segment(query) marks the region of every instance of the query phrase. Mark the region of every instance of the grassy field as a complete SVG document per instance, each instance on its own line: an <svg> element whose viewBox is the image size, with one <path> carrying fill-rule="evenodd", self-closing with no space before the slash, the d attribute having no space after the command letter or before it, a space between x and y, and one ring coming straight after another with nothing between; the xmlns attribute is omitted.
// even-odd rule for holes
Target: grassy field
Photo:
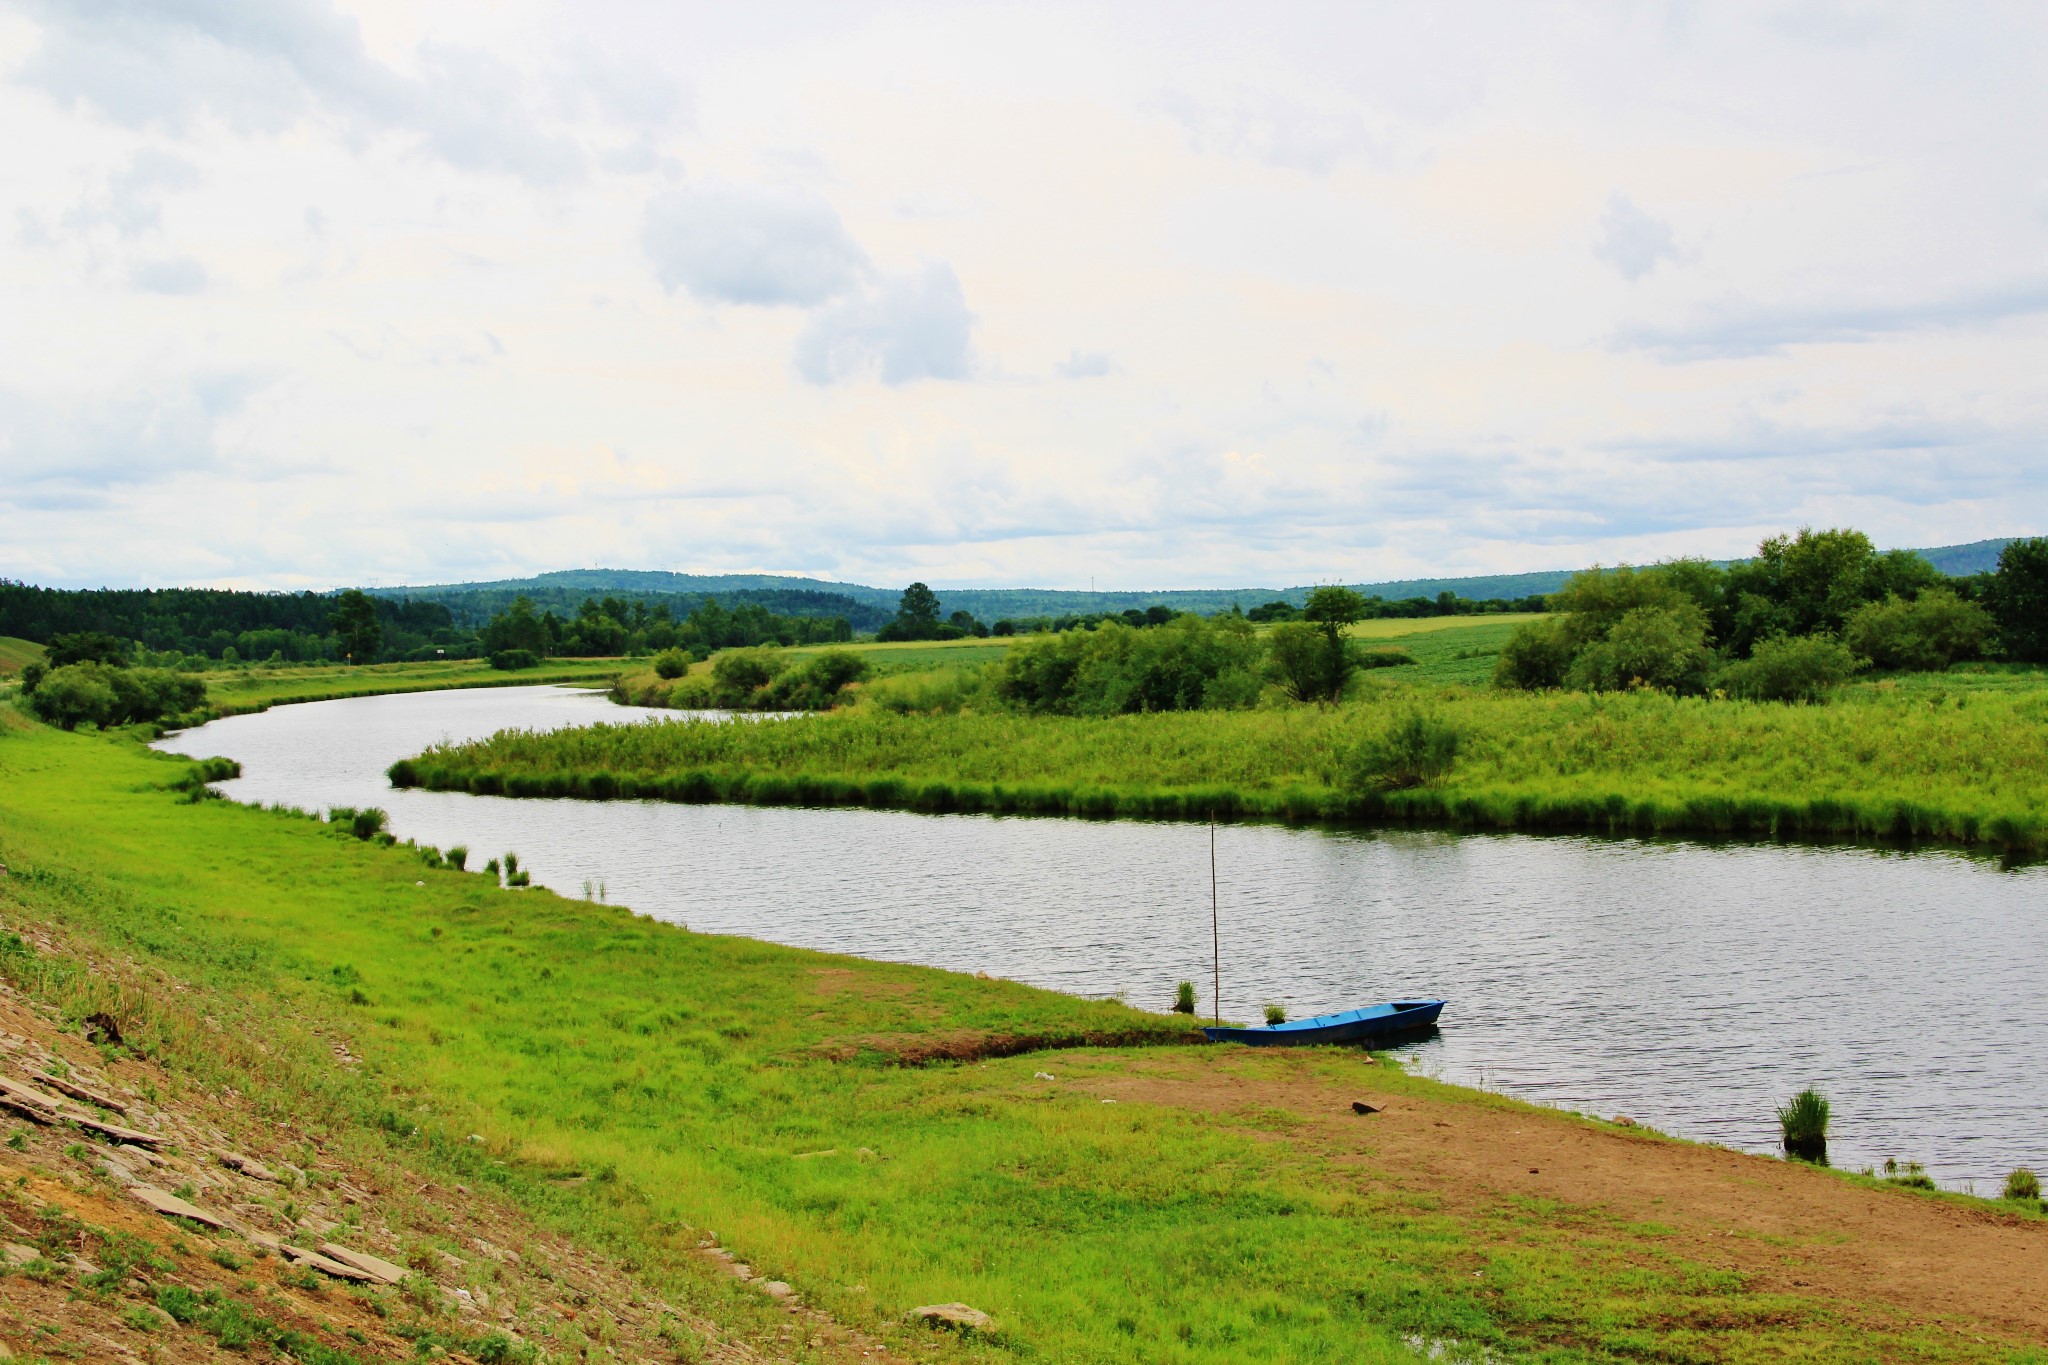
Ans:
<svg viewBox="0 0 2048 1365"><path fill-rule="evenodd" d="M190 769L116 736L60 733L0 713L0 922L47 926L102 947L235 1034L306 1052L342 1041L363 1063L325 1097L319 1131L436 1155L484 1189L535 1204L626 1258L656 1264L711 1236L843 1321L885 1335L911 1358L1195 1362L1462 1359L1744 1361L1872 1359L2042 1361L2008 1324L1951 1331L1871 1290L1794 1289L1771 1268L1838 1246L1836 1231L1779 1239L1753 1271L1730 1262L1726 1233L1686 1231L1657 1197L1633 1212L1557 1196L1523 1177L1525 1132L1622 1163L1680 1162L1645 1184L1675 1198L1691 1162L1728 1163L1748 1184L1789 1180L1812 1197L1923 1202L1897 1191L1865 1195L1838 1177L1676 1144L1429 1083L1347 1052L1276 1057L1234 1048L1179 1048L1184 1021L996 981L690 933L617 910L424 865L411 849L360 843L306 818L186 798L171 789ZM1445 1176L1436 1163L1289 1105L1341 1114L1364 1088L1408 1117L1424 1153L1487 1132L1476 1174ZM900 1326L911 1306L957 1299L996 1315L995 1335L955 1342ZM1003 1056L1011 1047L1093 1041L1163 1044ZM138 1047L151 1047L147 1000L120 999ZM1179 1085L1210 1103L1146 1098Z"/></svg>
<svg viewBox="0 0 2048 1365"><path fill-rule="evenodd" d="M789 725L602 727L539 735L510 734L428 753L393 770L402 784L517 795L568 795L1173 818L1232 817L1440 822L1463 826L1847 839L1940 840L2028 857L2048 851L2048 692L2039 673L1988 670L1857 685L1827 707L1679 699L1653 693L1607 695L1506 693L1465 685L1408 681L1413 675L1483 663L1469 644L1417 667L1374 671L1362 700L1341 707L1169 713L1096 719L1010 714L902 715L841 711ZM1460 735L1457 762L1442 780L1405 790L1375 790L1354 780L1349 757L1360 741L1419 711Z"/></svg>
<svg viewBox="0 0 2048 1365"><path fill-rule="evenodd" d="M0 636L0 677L7 677L18 673L28 663L43 659L45 652L43 646L30 641L12 637Z"/></svg>
<svg viewBox="0 0 2048 1365"><path fill-rule="evenodd" d="M617 675L625 661L617 659L550 659L531 669L501 672L478 660L457 660L350 667L330 664L216 671L205 675L209 711L216 716L262 711L273 705L379 694L480 687L534 685L552 683L606 685Z"/></svg>

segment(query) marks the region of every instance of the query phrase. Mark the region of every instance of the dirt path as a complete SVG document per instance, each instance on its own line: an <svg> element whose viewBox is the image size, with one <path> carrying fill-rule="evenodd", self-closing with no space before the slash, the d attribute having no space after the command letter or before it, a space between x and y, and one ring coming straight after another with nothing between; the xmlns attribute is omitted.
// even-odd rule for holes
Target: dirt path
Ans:
<svg viewBox="0 0 2048 1365"><path fill-rule="evenodd" d="M1289 1111L1305 1120L1289 1140L1340 1160L1364 1158L1404 1189L1430 1193L1458 1212L1481 1213L1517 1196L1554 1200L1674 1230L1663 1246L1697 1263L1740 1273L1758 1287L1825 1299L1851 1315L1879 1307L1922 1324L2048 1342L2048 1221L1907 1190L1867 1188L1825 1171L1714 1147L1684 1144L1551 1112L1373 1084L1374 1072L1362 1070L1356 1084L1321 1077L1311 1057L1273 1056L1202 1066L1167 1058L1134 1058L1122 1075L1094 1077L1087 1086L1107 1097L1228 1113L1260 1105ZM1384 1106L1383 1112L1361 1117L1351 1109L1353 1099Z"/></svg>

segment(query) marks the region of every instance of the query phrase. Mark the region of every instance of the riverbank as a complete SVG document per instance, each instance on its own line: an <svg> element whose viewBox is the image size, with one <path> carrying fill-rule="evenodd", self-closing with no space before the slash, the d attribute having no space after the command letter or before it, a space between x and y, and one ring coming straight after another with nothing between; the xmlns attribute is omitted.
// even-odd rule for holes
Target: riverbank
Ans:
<svg viewBox="0 0 2048 1365"><path fill-rule="evenodd" d="M1610 695L1505 693L1459 686L1388 685L1345 707L1076 718L1012 714L901 715L855 711L772 725L599 726L436 747L391 769L394 784L493 795L866 806L914 810L1182 819L1227 818L1439 824L1462 828L1949 843L2028 858L2048 851L2048 688L2003 686L1989 674L1975 690L1863 685L1826 707L1676 698L1649 692ZM1418 714L1458 739L1450 770L1412 787L1382 787L1357 761L1360 745Z"/></svg>
<svg viewBox="0 0 2048 1365"><path fill-rule="evenodd" d="M188 725L224 716L257 713L275 705L333 700L364 696L470 688L554 684L596 686L609 684L625 661L604 658L551 660L528 670L499 670L480 660L456 660L360 666L322 665L276 668L254 667L205 673L207 696L204 714L183 718Z"/></svg>
<svg viewBox="0 0 2048 1365"><path fill-rule="evenodd" d="M130 963L133 978L56 1002L66 1017L116 1007L169 1072L375 1160L425 1164L617 1258L675 1303L747 1341L749 1297L689 1251L712 1237L836 1324L921 1359L1413 1360L1411 1340L1551 1358L2018 1360L2048 1329L2023 1283L2048 1254L2048 1225L1975 1200L1911 1192L1681 1143L1418 1079L1349 1053L1279 1056L1213 1047L1080 1048L1003 1057L1000 1039L1174 1038L1184 1021L994 981L702 935L424 864L410 849L360 843L309 820L217 802L188 803L168 787L190 768L115 737L61 734L7 717L0 754L0 920ZM957 1299L995 1315L994 1339L958 1342L903 1325L907 1309ZM237 1045L212 1062L175 1037L151 1041L165 1002L215 1020ZM267 1055L310 1068L311 1089L266 1082ZM765 1332L752 1349L783 1359L823 1353ZM258 1074L238 1085L221 1068L247 1064Z"/></svg>

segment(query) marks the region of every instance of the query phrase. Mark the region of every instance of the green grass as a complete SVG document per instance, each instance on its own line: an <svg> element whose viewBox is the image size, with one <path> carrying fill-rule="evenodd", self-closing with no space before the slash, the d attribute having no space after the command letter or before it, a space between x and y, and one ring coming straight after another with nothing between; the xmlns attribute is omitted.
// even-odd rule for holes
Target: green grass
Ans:
<svg viewBox="0 0 2048 1365"><path fill-rule="evenodd" d="M14 637L0 636L0 677L17 674L26 664L44 659L46 651L43 646L34 642Z"/></svg>
<svg viewBox="0 0 2048 1365"><path fill-rule="evenodd" d="M1672 698L1659 694L1528 694L1382 680L1416 671L1405 667L1367 674L1365 699L1342 707L1071 718L1006 713L902 716L852 711L769 725L604 726L538 735L514 733L435 750L393 768L395 780L437 789L538 796L618 797L1166 818L1243 817L1314 821L1411 821L1490 829L1556 829L1856 840L1938 840L2026 857L2048 852L2048 686L1945 687L1926 681L1859 685L1826 707ZM1353 748L1420 708L1455 729L1460 741L1456 763L1440 782L1405 790L1361 790L1347 772Z"/></svg>
<svg viewBox="0 0 2048 1365"><path fill-rule="evenodd" d="M1876 1305L1860 1316L1685 1259L1665 1245L1665 1232L1584 1207L1445 1200L1369 1156L1333 1158L1295 1140L1298 1117L1265 1106L1213 1113L1094 1098L1087 1087L1138 1066L1189 1068L1227 1084L1306 1074L1435 1103L1517 1111L1533 1123L1580 1123L1361 1063L1347 1053L1279 1058L1237 1049L1088 1049L923 1066L894 1065L888 1052L992 1038L1183 1037L1188 1021L960 974L854 960L688 931L539 891L517 892L337 834L314 821L217 802L188 803L168 788L189 768L114 736L58 733L0 714L0 924L52 926L177 987L178 1006L282 1056L346 1039L362 1067L325 1070L315 1128L437 1154L468 1178L534 1201L625 1256L681 1253L706 1232L849 1323L882 1329L916 1304L960 1300L995 1314L1002 1331L993 1343L922 1342L922 1357L1084 1362L1411 1361L1407 1334L1541 1360L2016 1360L2002 1344L1917 1332ZM119 1008L138 1047L168 1046L167 1065L206 1068L149 1028L150 1001L129 987L75 980L65 1009ZM19 943L0 962L18 986L37 980Z"/></svg>
<svg viewBox="0 0 2048 1365"><path fill-rule="evenodd" d="M208 712L217 716L261 711L273 705L372 695L476 687L566 684L607 685L627 662L619 659L551 659L532 669L500 671L479 660L455 660L361 666L314 665L223 670L205 674Z"/></svg>

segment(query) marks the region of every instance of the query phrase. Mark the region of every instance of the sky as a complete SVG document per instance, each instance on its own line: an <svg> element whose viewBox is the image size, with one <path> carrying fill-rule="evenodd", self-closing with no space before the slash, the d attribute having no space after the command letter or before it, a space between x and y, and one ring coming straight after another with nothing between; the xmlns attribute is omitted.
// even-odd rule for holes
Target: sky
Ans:
<svg viewBox="0 0 2048 1365"><path fill-rule="evenodd" d="M575 567L777 572L872 583L1151 588L1374 580L1743 554L1763 536L1807 525L1856 525L1883 546L1936 545L2048 530L2048 9L2038 4L1452 3L734 4L373 0L0 0L0 576L56 585L302 587L463 581Z"/></svg>

